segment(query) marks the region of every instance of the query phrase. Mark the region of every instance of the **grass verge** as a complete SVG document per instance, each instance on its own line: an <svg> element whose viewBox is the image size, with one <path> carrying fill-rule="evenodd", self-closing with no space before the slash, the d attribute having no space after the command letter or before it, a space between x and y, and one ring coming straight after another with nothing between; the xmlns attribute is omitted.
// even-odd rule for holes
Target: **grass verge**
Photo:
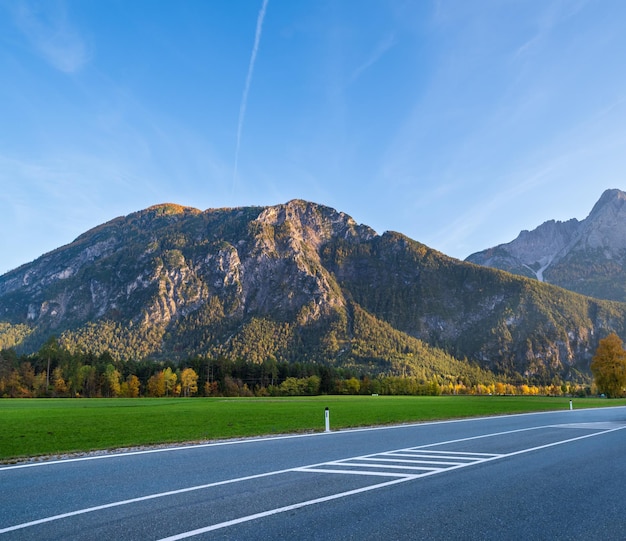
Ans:
<svg viewBox="0 0 626 541"><path fill-rule="evenodd" d="M324 409L329 407L331 429L526 412L569 409L569 398L496 396L452 396L430 397L378 396L323 396L317 397L272 398L76 399L0 399L0 417L2 424L0 435L0 460L4 462L26 457L167 443L208 440L324 430ZM626 400L586 399L572 399L575 409L626 405Z"/></svg>

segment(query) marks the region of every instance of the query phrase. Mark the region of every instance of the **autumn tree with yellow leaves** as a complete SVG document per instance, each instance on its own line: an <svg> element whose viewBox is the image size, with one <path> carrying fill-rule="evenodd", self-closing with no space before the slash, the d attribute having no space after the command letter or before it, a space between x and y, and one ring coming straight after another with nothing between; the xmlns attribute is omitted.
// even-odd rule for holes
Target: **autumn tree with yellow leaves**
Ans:
<svg viewBox="0 0 626 541"><path fill-rule="evenodd" d="M187 397L192 396L196 394L198 390L197 382L198 380L198 376L196 372L191 368L187 368L182 371L181 378L182 392L183 396Z"/></svg>
<svg viewBox="0 0 626 541"><path fill-rule="evenodd" d="M605 338L600 340L599 344L590 366L598 391L612 398L622 396L626 387L626 351L623 347L622 341L615 333L611 333Z"/></svg>

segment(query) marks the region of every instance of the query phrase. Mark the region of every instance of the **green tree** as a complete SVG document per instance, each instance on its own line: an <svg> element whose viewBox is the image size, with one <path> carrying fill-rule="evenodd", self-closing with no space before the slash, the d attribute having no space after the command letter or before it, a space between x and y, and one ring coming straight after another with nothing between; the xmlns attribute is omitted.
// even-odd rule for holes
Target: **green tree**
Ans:
<svg viewBox="0 0 626 541"><path fill-rule="evenodd" d="M347 379L344 383L345 392L348 394L352 394L355 395L359 393L360 387L360 381L354 377Z"/></svg>
<svg viewBox="0 0 626 541"><path fill-rule="evenodd" d="M88 365L82 365L79 370L79 388L83 396L88 397L93 397L97 395L98 389L97 373L95 367Z"/></svg>
<svg viewBox="0 0 626 541"><path fill-rule="evenodd" d="M598 390L610 397L615 397L623 395L626 384L626 351L623 347L622 340L614 333L612 333L605 338L600 340L599 344L590 366Z"/></svg>
<svg viewBox="0 0 626 541"><path fill-rule="evenodd" d="M280 394L290 396L295 396L303 394L300 382L297 378L291 377L287 377L279 386Z"/></svg>
<svg viewBox="0 0 626 541"><path fill-rule="evenodd" d="M59 346L56 338L52 335L46 342L38 352L38 356L46 361L46 388L50 388L51 378L51 368L54 363L55 366L58 362L60 357Z"/></svg>
<svg viewBox="0 0 626 541"><path fill-rule="evenodd" d="M321 380L319 376L314 375L307 377L304 386L306 395L315 395L319 394L320 384Z"/></svg>

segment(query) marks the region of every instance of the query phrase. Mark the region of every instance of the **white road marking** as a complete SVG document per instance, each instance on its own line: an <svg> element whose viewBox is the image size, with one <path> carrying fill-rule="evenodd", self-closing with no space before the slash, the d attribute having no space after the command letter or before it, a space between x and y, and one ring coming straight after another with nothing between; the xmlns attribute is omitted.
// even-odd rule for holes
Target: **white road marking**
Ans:
<svg viewBox="0 0 626 541"><path fill-rule="evenodd" d="M350 475L370 476L391 477L407 478L418 477L418 475L414 475L412 476L405 473L397 473L377 471L356 470L346 470L326 468L317 468L314 470L300 470L303 471L309 471L313 473L332 473Z"/></svg>
<svg viewBox="0 0 626 541"><path fill-rule="evenodd" d="M150 500L170 496L216 487L233 483L261 478L276 475L293 471L292 469L286 469L238 478L221 481L190 487L148 495L130 499L118 501L91 507L73 511L36 520L0 529L1 534L41 524L92 512Z"/></svg>
<svg viewBox="0 0 626 541"><path fill-rule="evenodd" d="M360 472L364 474L383 474L388 470L405 470L408 476L414 478L429 475L464 466L468 466L496 458L501 458L501 454L489 454L485 453L475 454L465 453L461 463L457 460L453 461L460 453L439 451L435 452L422 452L420 447L374 454L362 457L329 462L319 466L309 466L300 468L296 471L317 472L323 471L327 473ZM339 469L344 467L354 468L349 470ZM416 470L423 473L416 474Z"/></svg>
<svg viewBox="0 0 626 541"><path fill-rule="evenodd" d="M317 504L365 492L382 488L411 480L411 477L403 476L402 478L396 479L382 483L331 495L270 510L212 525L164 538L158 541L176 541L187 538L250 521Z"/></svg>
<svg viewBox="0 0 626 541"><path fill-rule="evenodd" d="M448 462L444 461L422 460L411 460L394 458L390 458L370 457L368 460L376 462L400 464L404 463L409 464L426 464L449 465L457 465L462 463L460 462ZM391 456L389 455L382 455L385 456ZM403 456L408 456L406 455L400 455Z"/></svg>
<svg viewBox="0 0 626 541"><path fill-rule="evenodd" d="M420 458L435 458L439 457L448 459L472 461L476 458L489 457L494 455L491 453L464 453L455 451L453 455L449 452L429 450L425 451L418 447L419 450L412 451L410 450L404 450L400 452L396 451L389 452L383 454L389 454L395 456L402 456Z"/></svg>
<svg viewBox="0 0 626 541"><path fill-rule="evenodd" d="M0 474L5 471L17 469L65 464L76 462L122 458L133 456L148 454L173 452L180 451L186 451L211 447L261 442L269 440L274 440L291 439L327 435L324 433L315 433L313 434L301 434L242 439L200 444L186 445L152 449L147 449L136 451L122 451L109 454L102 454L54 460L49 460L38 462L31 462L6 466L0 466Z"/></svg>
<svg viewBox="0 0 626 541"><path fill-rule="evenodd" d="M620 426L594 433L521 450L501 455L494 455L474 462L439 470L434 470L423 474L411 475L388 482L330 496L306 501L296 504L235 519L235 520L212 525L161 539L158 541L177 541L219 529L224 528L265 517L331 500L340 498L380 488L394 484L410 481L417 478L466 467L477 463L495 460L575 441L608 433L626 428L626 426ZM453 441L427 445L425 447L457 442ZM301 468L297 471L317 471L313 469ZM464 438L465 441L489 436L480 436L473 438ZM365 471L365 475L372 475L373 472ZM541 428L553 428L551 425ZM520 432L516 430L510 432ZM333 471L330 473L338 473Z"/></svg>
<svg viewBox="0 0 626 541"><path fill-rule="evenodd" d="M160 541L170 541L182 539L264 517L324 502L365 492L435 474L471 466L475 464L509 457L580 440L601 435L626 428L626 425L611 424L612 428L596 427L596 432L504 454L474 453L466 453L458 451L437 451L428 448L433 447L515 433L548 428L560 428L564 425L548 425L500 432L428 444L421 446L382 453L349 458L344 460L313 464L308 466L279 470L153 494L72 511L11 526L0 529L1 534L88 513L194 491L293 472L324 473L381 476L392 477L390 481L327 496L243 517L165 538ZM396 474L389 472L383 472L379 469L389 467L374 463L364 464L369 468L380 468L376 470L342 470L330 468L333 464L346 466L350 460L358 467L363 467L363 462L371 457L386 456L416 456L410 453L426 454L439 459L447 455L473 459L473 460L444 468L432 468L422 473L410 473Z"/></svg>
<svg viewBox="0 0 626 541"><path fill-rule="evenodd" d="M365 462L337 463L333 463L329 463L330 466L337 465L352 467L365 468L379 468L374 471L383 471L386 469L411 470L416 470L423 471L425 470L430 471L435 470L442 471L448 468L435 468L421 467L401 465L390 465L386 464L384 465ZM316 472L315 468L299 469L298 471Z"/></svg>
<svg viewBox="0 0 626 541"><path fill-rule="evenodd" d="M326 437L333 434L362 432L403 429L416 426L423 426L427 423L420 422L394 425L348 429L329 432L319 432L307 434L293 434L273 436L245 438L234 440L221 441L142 450L136 451L124 451L107 454L85 456L52 460L46 460L38 462L31 462L5 466L0 464L0 474L5 471L17 469L48 466L94 460L113 459L147 454L183 451L218 446L248 444L275 440L316 437ZM497 415L486 417L467 418L428 422L428 426L443 424L478 422L488 419L496 419L504 417L510 418L520 416L529 416L553 414L558 410L502 415ZM605 410L623 408L623 405L603 408Z"/></svg>
<svg viewBox="0 0 626 541"><path fill-rule="evenodd" d="M466 458L471 459L475 457L492 457L493 453L466 452L460 451L454 451L454 455L458 458ZM426 454L429 456L433 456L439 454L450 455L451 451L441 451L430 449L424 451L424 445L413 449L417 449L411 453L414 454ZM498 433L487 435L489 436L512 433L517 431L509 431L502 433ZM539 428L546 428L544 427L531 427L533 428L523 429L524 431ZM389 453L397 454L399 451L390 451ZM411 452L411 448L406 450L402 452ZM547 425L545 426L549 427L552 425ZM477 436L481 438L485 436ZM439 443L436 445L444 445ZM453 441L459 441L458 439Z"/></svg>
<svg viewBox="0 0 626 541"><path fill-rule="evenodd" d="M625 423L611 422L593 422L589 423L574 423L553 425L554 427L559 428L589 429L594 430L605 430L613 428L623 427Z"/></svg>

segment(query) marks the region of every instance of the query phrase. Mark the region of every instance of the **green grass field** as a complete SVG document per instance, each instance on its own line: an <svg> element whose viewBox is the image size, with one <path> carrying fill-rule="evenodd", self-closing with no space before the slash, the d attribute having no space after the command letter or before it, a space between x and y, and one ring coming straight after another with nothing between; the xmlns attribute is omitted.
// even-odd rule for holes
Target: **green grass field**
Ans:
<svg viewBox="0 0 626 541"><path fill-rule="evenodd" d="M0 460L7 461L34 456L165 443L184 442L324 430L325 407L329 408L331 429L512 413L569 409L569 398L496 396L452 396L430 397L378 396L323 396L317 397L271 398L77 399L0 399ZM626 405L626 400L587 399L573 399L574 409Z"/></svg>

